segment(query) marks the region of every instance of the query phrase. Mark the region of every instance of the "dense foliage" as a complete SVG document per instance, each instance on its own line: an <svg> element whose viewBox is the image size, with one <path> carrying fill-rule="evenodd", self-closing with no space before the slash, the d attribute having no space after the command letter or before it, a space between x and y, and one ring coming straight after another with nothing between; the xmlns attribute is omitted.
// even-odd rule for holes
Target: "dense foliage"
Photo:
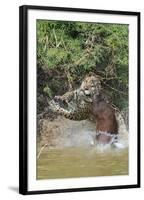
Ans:
<svg viewBox="0 0 144 200"><path fill-rule="evenodd" d="M112 98L114 104L118 106L120 109L124 109L128 107L128 25L114 24L108 24L76 22L55 21L37 20L37 52L38 98L38 113L42 112L46 104L46 99L51 98L56 95L61 95L68 91L72 90L78 87L84 76L90 72L93 72L103 77L103 86Z"/></svg>

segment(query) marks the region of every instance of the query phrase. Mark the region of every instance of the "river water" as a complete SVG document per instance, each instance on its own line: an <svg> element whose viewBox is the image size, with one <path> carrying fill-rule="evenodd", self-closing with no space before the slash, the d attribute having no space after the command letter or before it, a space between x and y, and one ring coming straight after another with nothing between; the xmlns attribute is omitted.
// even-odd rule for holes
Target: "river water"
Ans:
<svg viewBox="0 0 144 200"><path fill-rule="evenodd" d="M80 122L76 122L60 118L55 121L51 122L46 121L46 125L43 130L45 134L49 136L44 138L43 146L46 145L41 152L39 158L37 158L37 179L48 179L61 178L84 177L106 176L121 175L127 175L129 172L128 157L128 133L124 124L118 119L120 124L119 131L119 141L122 148L117 148L109 146L98 146L93 143L95 132L95 125L87 121ZM50 135L55 135L53 134L57 133L54 140L55 141L54 145L48 145L50 141L52 142ZM37 152L40 152L41 147L38 145Z"/></svg>
<svg viewBox="0 0 144 200"><path fill-rule="evenodd" d="M45 179L62 178L79 177L102 176L123 175L127 175L128 173L128 148L127 148L120 150L114 149L102 150L93 148L80 148L75 148L53 149L45 149L37 162L37 179Z"/></svg>

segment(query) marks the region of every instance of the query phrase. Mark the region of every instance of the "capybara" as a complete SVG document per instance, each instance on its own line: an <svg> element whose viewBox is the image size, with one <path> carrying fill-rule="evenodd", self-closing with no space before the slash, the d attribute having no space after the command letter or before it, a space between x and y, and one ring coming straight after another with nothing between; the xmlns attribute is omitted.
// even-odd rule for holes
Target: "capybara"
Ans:
<svg viewBox="0 0 144 200"><path fill-rule="evenodd" d="M92 107L92 113L94 116L96 120L96 140L98 143L105 144L112 143L114 139L118 138L117 137L118 131L118 124L116 119L114 107L113 109L112 106L103 99L102 99L101 95L97 95L93 100Z"/></svg>

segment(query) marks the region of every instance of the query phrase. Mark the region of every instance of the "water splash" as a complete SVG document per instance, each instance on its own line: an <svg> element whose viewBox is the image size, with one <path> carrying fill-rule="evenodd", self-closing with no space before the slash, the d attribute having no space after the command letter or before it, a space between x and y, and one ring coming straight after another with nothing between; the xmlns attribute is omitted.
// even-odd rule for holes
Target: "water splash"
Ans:
<svg viewBox="0 0 144 200"><path fill-rule="evenodd" d="M128 132L122 116L121 117L120 113L116 113L116 117L119 125L118 143L116 143L113 145L97 145L95 140L96 130L95 132L96 127L95 123L87 120L79 121L74 121L60 117L50 122L51 121L46 121L43 125L43 133L42 137L44 146L46 143L49 148L59 148L78 147L82 147L86 148L91 147L95 148L99 151L106 151L109 149L116 149L114 148L121 149L126 148L128 145Z"/></svg>
<svg viewBox="0 0 144 200"><path fill-rule="evenodd" d="M60 117L52 121L44 120L42 126L42 136L41 145L36 149L39 153L37 157L37 179L61 178L80 177L101 176L124 175L128 175L128 153L128 132L124 123L123 118L119 115L117 115L117 118L119 126L119 137L118 142L119 148L118 148L109 144L105 145L100 145L96 144L95 139L96 131L95 133L96 124L87 120L81 121L73 121ZM121 149L120 147L125 147Z"/></svg>

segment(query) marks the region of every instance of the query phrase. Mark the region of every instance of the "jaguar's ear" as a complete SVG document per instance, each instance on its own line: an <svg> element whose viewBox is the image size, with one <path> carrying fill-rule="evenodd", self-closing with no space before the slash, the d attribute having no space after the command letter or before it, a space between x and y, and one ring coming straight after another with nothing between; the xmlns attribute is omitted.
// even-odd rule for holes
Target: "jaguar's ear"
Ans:
<svg viewBox="0 0 144 200"><path fill-rule="evenodd" d="M104 80L103 79L103 77L93 72L89 72L85 77L86 78L93 76L101 80L100 81Z"/></svg>
<svg viewBox="0 0 144 200"><path fill-rule="evenodd" d="M85 77L85 78L93 76L95 76L97 75L93 72L89 72Z"/></svg>

